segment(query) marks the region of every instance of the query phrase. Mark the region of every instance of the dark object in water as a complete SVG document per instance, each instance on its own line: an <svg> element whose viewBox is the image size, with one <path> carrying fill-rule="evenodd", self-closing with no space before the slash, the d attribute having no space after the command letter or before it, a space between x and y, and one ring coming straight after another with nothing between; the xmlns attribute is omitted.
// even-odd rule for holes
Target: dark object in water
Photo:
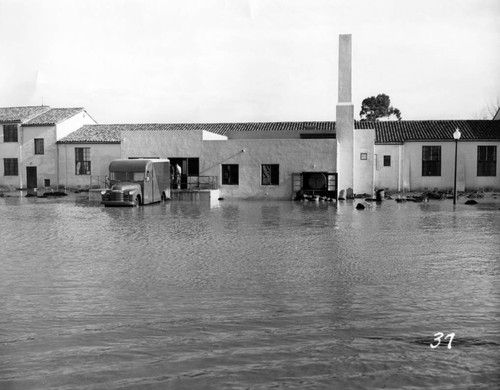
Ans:
<svg viewBox="0 0 500 390"><path fill-rule="evenodd" d="M356 209L359 210L364 210L365 208L365 206L363 204L359 203L356 205Z"/></svg>
<svg viewBox="0 0 500 390"><path fill-rule="evenodd" d="M48 197L58 197L67 196L67 194L63 192L59 192L58 191L54 192L45 192L41 197L45 198Z"/></svg>
<svg viewBox="0 0 500 390"><path fill-rule="evenodd" d="M296 192L296 196L295 196L294 200L304 200L305 196L304 198L304 192L301 190L300 190Z"/></svg>
<svg viewBox="0 0 500 390"><path fill-rule="evenodd" d="M466 201L465 204L468 205L473 205L478 204L478 202L472 199L470 199Z"/></svg>

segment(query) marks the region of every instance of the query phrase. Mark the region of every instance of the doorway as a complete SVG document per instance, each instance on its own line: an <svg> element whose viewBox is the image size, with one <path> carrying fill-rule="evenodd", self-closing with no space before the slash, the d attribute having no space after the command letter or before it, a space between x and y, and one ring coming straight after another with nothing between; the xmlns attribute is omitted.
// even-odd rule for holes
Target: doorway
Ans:
<svg viewBox="0 0 500 390"><path fill-rule="evenodd" d="M31 167L26 167L27 187L27 188L31 189L33 188L37 188L37 167L35 167L29 166Z"/></svg>
<svg viewBox="0 0 500 390"><path fill-rule="evenodd" d="M187 189L189 185L190 180L188 179L191 177L199 177L199 158L185 157L167 157L170 161L171 167L172 182L173 184L172 189ZM176 164L178 164L181 172L179 180L179 184L177 187L176 181L177 177Z"/></svg>

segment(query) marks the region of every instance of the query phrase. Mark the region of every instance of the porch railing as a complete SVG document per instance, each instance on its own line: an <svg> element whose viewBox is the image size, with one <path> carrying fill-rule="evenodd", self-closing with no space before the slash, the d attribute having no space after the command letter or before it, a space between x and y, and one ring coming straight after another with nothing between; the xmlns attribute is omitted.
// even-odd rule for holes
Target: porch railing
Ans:
<svg viewBox="0 0 500 390"><path fill-rule="evenodd" d="M181 178L180 189L175 182L172 181L171 188L175 190L194 190L211 189L215 189L219 188L218 181L218 176L185 176Z"/></svg>

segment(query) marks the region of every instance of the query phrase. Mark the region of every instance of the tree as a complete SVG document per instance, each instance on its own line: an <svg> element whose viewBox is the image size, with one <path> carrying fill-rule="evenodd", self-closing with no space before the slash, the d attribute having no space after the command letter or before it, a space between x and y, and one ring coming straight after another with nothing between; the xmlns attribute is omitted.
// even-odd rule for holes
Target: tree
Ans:
<svg viewBox="0 0 500 390"><path fill-rule="evenodd" d="M480 112L476 112L473 116L474 119L483 120L488 120L493 119L498 112L499 112L500 106L500 96L497 96L496 101L492 101L483 108Z"/></svg>
<svg viewBox="0 0 500 390"><path fill-rule="evenodd" d="M366 98L362 101L360 114L361 121L373 121L380 120L380 118L385 118L390 119L395 116L397 120L401 120L401 113L399 109L395 108L390 105L390 96L383 94L379 94L379 95Z"/></svg>

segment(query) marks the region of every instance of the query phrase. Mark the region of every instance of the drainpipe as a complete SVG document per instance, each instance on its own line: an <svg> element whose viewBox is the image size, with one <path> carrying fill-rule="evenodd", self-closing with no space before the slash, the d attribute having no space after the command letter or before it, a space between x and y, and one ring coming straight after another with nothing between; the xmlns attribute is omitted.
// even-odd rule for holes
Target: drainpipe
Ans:
<svg viewBox="0 0 500 390"><path fill-rule="evenodd" d="M398 170L398 192L402 191L401 190L401 180L402 172L403 154L403 149L402 145L399 146Z"/></svg>
<svg viewBox="0 0 500 390"><path fill-rule="evenodd" d="M67 169L68 164L68 160L67 153L68 147L67 145L69 144L65 144L64 148L65 152L65 186L66 188L68 185L68 167Z"/></svg>
<svg viewBox="0 0 500 390"><path fill-rule="evenodd" d="M18 125L18 130L20 134L19 156L19 161L18 165L19 173L18 171L19 177L19 181L20 185L19 188L22 189L23 187L23 182L22 177L23 173L22 166L22 158L24 133L22 130L22 124Z"/></svg>
<svg viewBox="0 0 500 390"><path fill-rule="evenodd" d="M60 186L59 176L60 172L59 171L59 154L60 156L59 149L59 145L56 139L56 187L56 191L59 191L59 184Z"/></svg>

